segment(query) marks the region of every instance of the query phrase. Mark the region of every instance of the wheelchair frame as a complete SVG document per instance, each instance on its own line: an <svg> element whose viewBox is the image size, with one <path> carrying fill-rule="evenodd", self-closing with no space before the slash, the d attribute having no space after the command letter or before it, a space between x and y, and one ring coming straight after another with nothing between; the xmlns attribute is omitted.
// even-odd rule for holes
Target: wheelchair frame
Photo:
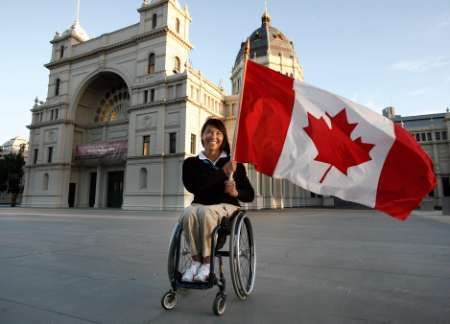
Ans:
<svg viewBox="0 0 450 324"><path fill-rule="evenodd" d="M256 264L255 246L254 242L252 225L250 220L246 215L245 211L237 210L230 218L223 218L222 222L213 231L211 239L211 251L210 276L208 282L185 282L181 281L182 273L180 270L180 263L182 258L188 258L190 254L187 247L182 247L182 242L186 243L183 234L183 229L181 224L176 224L173 231L169 247L168 266L168 273L171 289L162 296L161 304L164 309L170 310L175 308L177 300L177 290L181 288L188 289L209 289L217 285L219 289L213 303L213 312L217 315L221 315L225 312L227 296L225 292L226 286L226 282L223 269L223 257L228 257L230 262L230 271L233 287L237 297L241 300L245 300L251 293L254 287ZM229 236L229 250L222 250ZM248 269L245 268L240 258L247 259ZM216 257L218 260L218 266L219 276L216 275ZM242 238L246 236L247 240L247 246L244 246L245 240Z"/></svg>

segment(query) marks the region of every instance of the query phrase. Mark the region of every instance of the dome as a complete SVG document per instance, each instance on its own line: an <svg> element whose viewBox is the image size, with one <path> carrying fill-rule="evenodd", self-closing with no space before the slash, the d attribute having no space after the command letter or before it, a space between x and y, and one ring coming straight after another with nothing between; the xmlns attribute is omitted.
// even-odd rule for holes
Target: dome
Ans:
<svg viewBox="0 0 450 324"><path fill-rule="evenodd" d="M296 55L293 44L281 31L271 25L271 19L266 10L262 17L262 25L251 34L246 41L242 43L238 54L236 58L234 67L237 67L245 54L246 43L249 42L250 48L249 57L253 59L255 58L268 56L271 51L272 55L281 53L284 57L296 57Z"/></svg>

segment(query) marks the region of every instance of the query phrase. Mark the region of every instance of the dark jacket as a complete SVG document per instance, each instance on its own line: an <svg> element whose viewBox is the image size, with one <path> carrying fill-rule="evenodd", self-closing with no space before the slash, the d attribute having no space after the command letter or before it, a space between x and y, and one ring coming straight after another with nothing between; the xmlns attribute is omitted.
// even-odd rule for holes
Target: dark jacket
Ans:
<svg viewBox="0 0 450 324"><path fill-rule="evenodd" d="M231 159L229 157L221 158L217 161L215 166L208 160L202 160L198 156L187 158L184 162L182 176L184 185L187 190L195 195L192 203L197 203L206 205L210 205L222 203L226 203L240 206L239 201L246 202L251 202L254 198L254 191L247 177L245 167L238 162L236 171L233 176L238 194L237 198L232 197L224 192L225 186L225 181L229 179L221 168Z"/></svg>

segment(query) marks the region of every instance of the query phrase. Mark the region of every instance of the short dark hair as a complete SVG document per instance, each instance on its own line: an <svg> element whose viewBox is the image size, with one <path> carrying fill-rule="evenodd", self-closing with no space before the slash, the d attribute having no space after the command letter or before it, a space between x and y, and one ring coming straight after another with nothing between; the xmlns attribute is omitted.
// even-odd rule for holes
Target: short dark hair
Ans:
<svg viewBox="0 0 450 324"><path fill-rule="evenodd" d="M220 149L228 154L230 154L230 145L228 139L227 131L225 126L221 119L213 118L208 118L202 127L201 132L201 137L208 126L211 126L216 128L221 132L223 133L224 138ZM202 140L202 145L204 146L203 142Z"/></svg>

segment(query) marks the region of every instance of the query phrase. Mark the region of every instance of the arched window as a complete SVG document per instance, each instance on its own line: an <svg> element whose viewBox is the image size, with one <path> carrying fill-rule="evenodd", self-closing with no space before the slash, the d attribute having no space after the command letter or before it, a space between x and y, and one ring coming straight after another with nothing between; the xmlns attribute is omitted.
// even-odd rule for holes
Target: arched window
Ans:
<svg viewBox="0 0 450 324"><path fill-rule="evenodd" d="M146 168L141 168L140 170L139 181L139 185L140 189L146 189L147 187L148 173Z"/></svg>
<svg viewBox="0 0 450 324"><path fill-rule="evenodd" d="M61 45L60 48L60 58L63 58L64 56L64 49L65 49L64 45Z"/></svg>
<svg viewBox="0 0 450 324"><path fill-rule="evenodd" d="M55 82L55 96L59 96L60 90L60 80L58 77Z"/></svg>
<svg viewBox="0 0 450 324"><path fill-rule="evenodd" d="M157 14L155 14L157 13L153 14L152 19L152 28L155 29L157 25Z"/></svg>
<svg viewBox="0 0 450 324"><path fill-rule="evenodd" d="M156 54L152 53L149 55L148 62L148 74L154 73L155 71L155 55Z"/></svg>
<svg viewBox="0 0 450 324"><path fill-rule="evenodd" d="M49 185L49 177L48 173L45 173L43 179L43 189L44 191L48 191Z"/></svg>
<svg viewBox="0 0 450 324"><path fill-rule="evenodd" d="M177 17L176 19L176 32L179 33L180 33L180 21Z"/></svg>
<svg viewBox="0 0 450 324"><path fill-rule="evenodd" d="M176 56L174 59L174 73L179 73L181 70L181 63L180 58Z"/></svg>

